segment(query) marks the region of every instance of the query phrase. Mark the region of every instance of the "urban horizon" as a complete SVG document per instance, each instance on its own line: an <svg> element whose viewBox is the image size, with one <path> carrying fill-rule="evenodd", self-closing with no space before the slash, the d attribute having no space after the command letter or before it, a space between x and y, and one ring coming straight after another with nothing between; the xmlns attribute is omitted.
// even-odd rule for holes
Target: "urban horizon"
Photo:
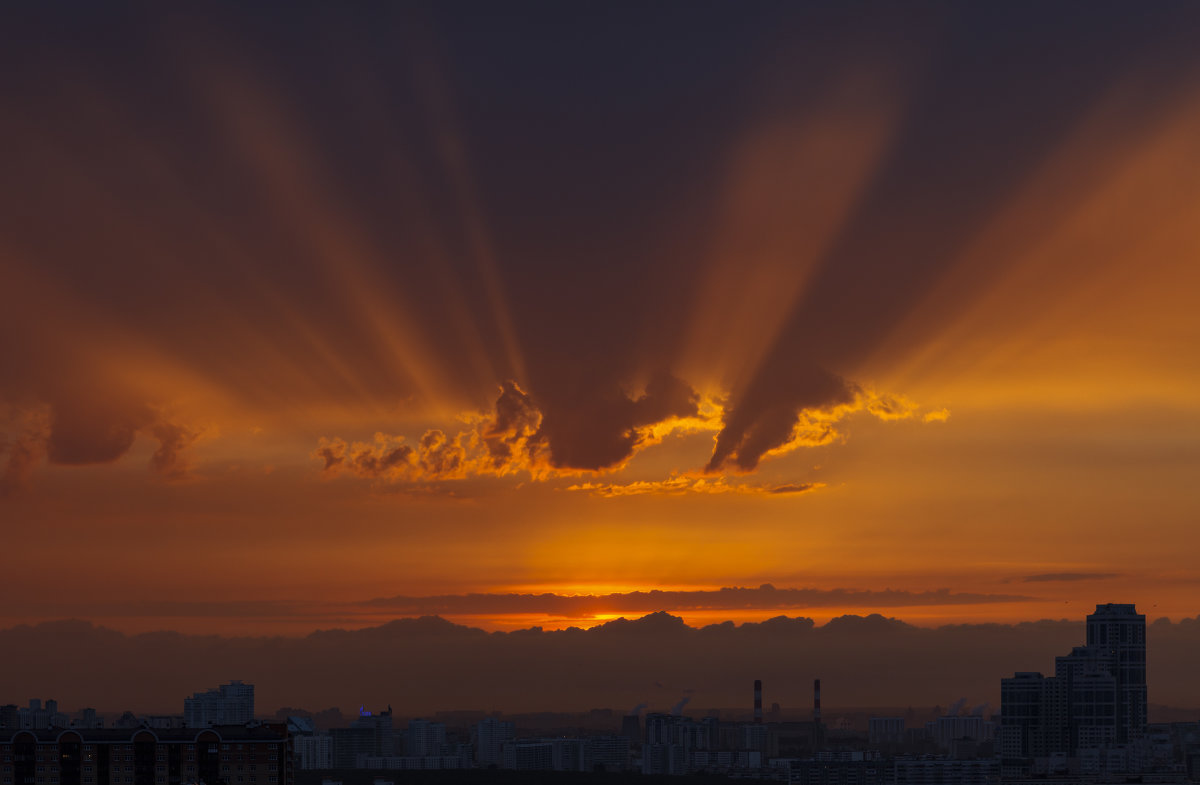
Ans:
<svg viewBox="0 0 1200 785"><path fill-rule="evenodd" d="M114 662L115 668L96 670L77 664L75 682L87 683L88 704L169 715L171 706L144 685L252 673L264 707L344 708L349 693L364 702L384 699L416 717L441 711L576 712L638 704L668 708L682 699L707 708L729 709L741 704L737 698L747 674L765 675L781 710L794 715L806 678L825 676L839 707L947 705L961 698L964 703L999 705L999 688L992 671L1006 665L1012 672L1044 669L1053 656L1079 638L1079 620L1045 620L1014 625L979 624L921 628L879 615L842 617L820 626L803 617L778 616L765 621L692 626L679 616L657 611L639 618L608 620L591 628L537 629L489 632L436 617L400 619L359 630L320 630L296 638L192 636L159 631L128 636L84 622L51 622L19 629L0 630L0 644L10 652L20 644L32 654L24 663L12 663L0 686L12 694L21 683L39 686L38 695L66 694L55 682L60 665L44 652L87 650L100 662ZM1200 622L1147 622L1148 682L1162 697L1154 702L1166 715L1200 706L1200 687L1190 667L1190 654L1200 641ZM642 658L657 652L668 659L698 647L704 652L693 667L648 667ZM117 656L150 658L155 651L164 657L160 665L148 662L135 680L124 679ZM409 669L442 675L426 689L412 688L388 673ZM326 677L315 694L305 683L319 667L356 685L338 691L338 679ZM97 685L128 684L125 704L104 697ZM576 683L543 690L534 674ZM871 648L889 652L885 664L863 654ZM502 664L507 687L494 684ZM897 690L897 675L903 673L906 689ZM609 659L618 651L625 662L614 665ZM781 649L772 655L766 641Z"/></svg>
<svg viewBox="0 0 1200 785"><path fill-rule="evenodd" d="M315 785L395 785L386 771L520 782L528 772L767 779L807 785L1175 785L1200 779L1200 564L1200 46L1200 3L1008 2L865 4L804 0L412 0L366 3L0 2L0 531L4 560L0 638L0 785ZM484 712L592 723L606 731L523 737L509 719L427 720L441 712ZM326 717L276 721L290 707ZM740 715L756 682L764 705Z"/></svg>
<svg viewBox="0 0 1200 785"><path fill-rule="evenodd" d="M971 706L964 696L949 706L831 710L823 701L822 679L813 678L808 712L786 711L755 678L751 702L738 709L686 711L700 691L691 688L667 711L643 702L624 712L593 708L585 712L438 711L421 717L363 704L350 717L335 707L315 712L292 706L278 708L267 721L256 702L256 685L237 679L186 697L180 714L137 715L127 711L114 719L88 707L70 717L55 700L30 699L28 707L0 705L0 771L6 779L61 785L104 785L110 778L139 785L162 780L267 783L291 785L298 771L446 771L479 768L517 771L640 772L645 775L723 774L826 784L830 776L929 781L977 785L1035 777L1075 778L1075 782L1101 782L1112 776L1150 777L1180 784L1200 774L1200 710L1174 710L1149 703L1146 619L1132 604L1103 603L1086 617L1086 641L1054 659L1054 673L1019 671L1001 678L1001 703Z"/></svg>

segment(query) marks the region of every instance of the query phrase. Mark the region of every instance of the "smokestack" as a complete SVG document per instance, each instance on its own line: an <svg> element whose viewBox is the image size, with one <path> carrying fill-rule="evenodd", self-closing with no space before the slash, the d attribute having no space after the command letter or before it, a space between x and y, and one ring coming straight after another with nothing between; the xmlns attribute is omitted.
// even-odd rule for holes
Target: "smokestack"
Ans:
<svg viewBox="0 0 1200 785"><path fill-rule="evenodd" d="M813 691L814 689L813 718L813 722L818 725L821 723L821 682L819 678L814 680Z"/></svg>
<svg viewBox="0 0 1200 785"><path fill-rule="evenodd" d="M761 680L754 680L754 724L762 724L762 684Z"/></svg>

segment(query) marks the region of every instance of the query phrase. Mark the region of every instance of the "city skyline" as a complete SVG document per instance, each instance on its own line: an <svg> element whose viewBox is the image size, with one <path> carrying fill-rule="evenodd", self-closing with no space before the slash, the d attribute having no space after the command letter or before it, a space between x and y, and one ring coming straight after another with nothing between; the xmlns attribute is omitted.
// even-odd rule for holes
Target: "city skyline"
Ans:
<svg viewBox="0 0 1200 785"><path fill-rule="evenodd" d="M256 712L256 684L235 679L184 697L182 714L105 716L90 706L69 717L55 700L30 699L28 708L0 704L0 779L32 785L226 785L263 782L292 785L298 772L370 773L473 769L678 775L700 773L826 785L848 781L879 785L979 785L1052 780L1071 785L1111 782L1116 777L1149 779L1160 785L1182 785L1200 778L1200 725L1193 710L1178 711L1148 702L1148 655L1165 642L1147 635L1146 617L1129 603L1098 603L1084 621L1084 643L1055 658L1054 676L1023 670L1000 679L1001 696L998 711L988 701L970 708L965 696L944 707L859 707L825 712L822 678L812 679L809 712L784 711L777 700L764 710L765 680L754 678L748 706L687 711L693 698L712 695L691 687L668 711L643 701L624 712L593 708L583 712L465 710L412 711L412 705L372 710L364 703L350 716L334 707L316 712L292 705L277 709L272 718ZM477 639L460 651L477 651L475 662L453 662L452 679L404 662L391 661L392 670L420 671L442 701L456 701L470 672L482 671L492 680L526 681ZM875 648L854 663L851 684L905 655L875 630ZM708 668L737 669L725 656L711 658L711 640L696 639L691 649ZM593 664L564 655L574 679L604 677ZM320 674L323 681L346 682L339 665L326 660ZM623 653L647 642L618 632ZM540 669L532 679L555 684L559 675ZM999 648L993 640L989 648L1012 660L1014 644ZM899 664L907 680L920 679L908 661ZM188 663L173 658L172 673L187 675ZM369 667L360 649L352 652L357 668ZM941 673L940 688L954 685L953 674ZM386 693L395 686L380 681L372 686ZM834 690L845 687L845 677L835 675ZM760 654L757 670L773 670ZM678 657L673 651L653 650L657 656ZM987 668L987 663L971 658L970 667Z"/></svg>
<svg viewBox="0 0 1200 785"><path fill-rule="evenodd" d="M77 621L0 631L0 651L7 652L7 666L0 674L0 695L72 695L81 705L131 709L161 715L179 713L178 695L191 695L183 716L210 717L202 706L239 693L241 681L193 695L198 685L223 683L235 675L251 684L249 707L236 710L270 717L280 707L305 707L314 711L354 705L393 705L405 716L425 716L441 711L572 712L637 705L661 710L689 703L702 708L748 706L749 679L764 681L764 705L779 704L786 712L809 711L814 678L825 682L826 705L841 708L870 706L1001 705L1001 677L1044 670L1051 661L1086 670L1096 666L1093 630L1080 620L1009 625L983 624L922 628L879 616L841 618L821 627L808 620L781 617L764 622L690 627L680 618L659 612L638 620L616 620L588 630L525 630L494 634L431 617L403 620L357 631L331 630L296 638L194 636L162 633L127 636ZM1143 719L1147 692L1153 712L1184 716L1200 707L1200 686L1194 677L1194 652L1200 644L1200 623L1146 622L1141 615L1140 685ZM1039 684L1070 683L1062 674ZM1103 604L1095 608L1128 608L1132 606Z"/></svg>
<svg viewBox="0 0 1200 785"><path fill-rule="evenodd" d="M60 1L0 8L0 142L8 152L0 190L0 524L7 560L0 627L0 673L37 675L40 694L67 695L70 670L49 671L22 642L86 641L117 658L92 664L121 683L119 651L174 652L180 640L248 655L408 636L430 649L413 662L435 668L466 640L487 641L512 669L556 669L554 649L638 629L685 652L688 636L830 646L796 655L830 661L873 630L923 669L1011 633L1030 663L1058 654L1074 622L1100 598L1138 606L1166 661L1156 678L1200 706L1200 676L1176 664L1200 624L1200 492L1200 234L1200 5L932 4L910 9L801 2L604 4L417 2L374 6L94 4ZM687 664L642 681L684 686Z"/></svg>

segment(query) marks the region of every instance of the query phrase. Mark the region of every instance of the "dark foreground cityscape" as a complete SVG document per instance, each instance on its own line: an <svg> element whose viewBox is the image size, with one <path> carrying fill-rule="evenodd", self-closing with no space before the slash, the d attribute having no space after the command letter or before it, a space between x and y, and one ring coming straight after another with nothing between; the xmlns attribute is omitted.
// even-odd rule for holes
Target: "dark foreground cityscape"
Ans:
<svg viewBox="0 0 1200 785"><path fill-rule="evenodd" d="M254 685L235 680L184 699L182 714L106 717L92 707L68 716L54 700L30 699L27 707L0 706L0 782L4 785L266 785L459 781L473 769L470 781L522 781L581 773L624 780L679 775L767 780L812 785L985 785L998 782L1106 783L1200 783L1200 721L1148 723L1145 617L1129 604L1101 604L1086 619L1086 642L1056 659L1053 676L1023 671L1002 679L999 713L986 704L968 709L961 700L945 710L865 717L865 725L845 716L828 723L821 715L821 679L814 679L811 717L801 720L784 718L777 703L764 713L762 681L747 685L747 708L690 716L684 699L668 713L644 713L641 704L625 714L595 709L585 716L471 716L465 712L446 712L434 720L413 717L405 724L395 709L362 706L349 724L339 713L281 709L271 721L255 714Z"/></svg>

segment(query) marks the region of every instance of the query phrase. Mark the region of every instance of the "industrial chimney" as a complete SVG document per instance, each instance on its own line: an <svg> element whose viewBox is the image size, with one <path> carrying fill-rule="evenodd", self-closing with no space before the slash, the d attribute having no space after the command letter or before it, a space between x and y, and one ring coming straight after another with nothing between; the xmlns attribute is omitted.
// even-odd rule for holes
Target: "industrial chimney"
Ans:
<svg viewBox="0 0 1200 785"><path fill-rule="evenodd" d="M814 679L813 730L813 745L816 750L824 750L824 729L821 720L821 684L820 679Z"/></svg>
<svg viewBox="0 0 1200 785"><path fill-rule="evenodd" d="M761 680L754 680L754 724L762 724L762 684Z"/></svg>

